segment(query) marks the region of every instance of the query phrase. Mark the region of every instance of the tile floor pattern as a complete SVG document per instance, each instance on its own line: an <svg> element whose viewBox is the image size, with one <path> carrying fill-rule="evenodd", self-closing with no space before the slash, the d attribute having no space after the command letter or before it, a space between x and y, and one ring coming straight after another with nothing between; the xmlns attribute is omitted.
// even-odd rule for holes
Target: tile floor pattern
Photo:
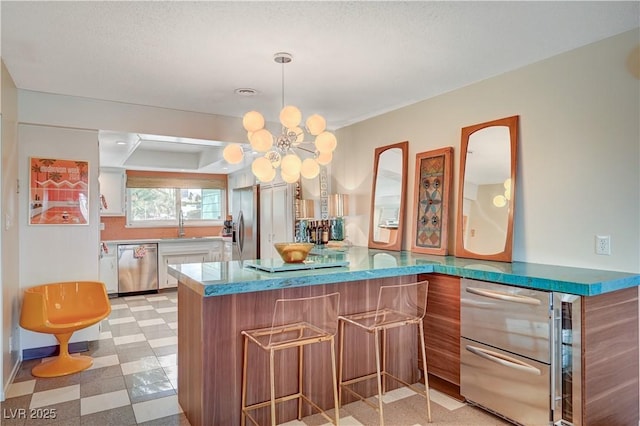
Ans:
<svg viewBox="0 0 640 426"><path fill-rule="evenodd" d="M58 378L35 378L30 373L31 368L41 360L24 361L6 395L6 401L0 404L0 424L6 426L55 425L74 426L78 425L115 426L137 425L188 426L188 421L177 401L177 292L165 292L158 294L124 297L111 299L112 313L102 324L100 339L89 343L89 354L95 359L92 367L80 373ZM478 426L483 425L503 425L509 424L481 410L461 403L432 390L432 425ZM425 400L405 387L385 394L385 417L389 426L417 426L427 424ZM361 401L341 407L341 426L377 425L377 413ZM286 422L286 426L316 426L326 424L326 419L317 414L298 421ZM55 419L46 419L41 417L55 412ZM29 418L36 413L40 418Z"/></svg>

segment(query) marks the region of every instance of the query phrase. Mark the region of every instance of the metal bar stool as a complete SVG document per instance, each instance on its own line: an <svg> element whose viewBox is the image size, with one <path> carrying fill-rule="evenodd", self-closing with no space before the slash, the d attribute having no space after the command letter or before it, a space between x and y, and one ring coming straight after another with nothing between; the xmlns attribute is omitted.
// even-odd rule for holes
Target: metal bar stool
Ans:
<svg viewBox="0 0 640 426"><path fill-rule="evenodd" d="M266 328L242 331L243 338L243 359L242 406L241 425L245 426L248 417L254 425L258 425L257 421L249 412L255 409L270 406L271 416L271 424L276 426L276 403L298 399L298 419L302 419L302 401L306 402L322 414L326 419L335 424L339 425L339 407L338 403L334 337L337 331L339 302L339 292L326 295L305 298L289 299L278 299L275 304L272 325ZM332 386L335 411L335 419L331 418L326 412L303 393L304 346L327 341L330 342L331 351L332 379ZM252 342L269 354L269 367L270 399L265 401L247 405L247 356L250 342ZM297 367L298 381L298 387L297 392L286 396L276 397L275 380L275 352L292 348L298 348L298 363Z"/></svg>
<svg viewBox="0 0 640 426"><path fill-rule="evenodd" d="M384 424L382 395L386 393L386 382L383 377L391 378L408 387L426 398L428 419L431 423L431 411L424 335L423 318L426 312L428 280L415 283L399 285L383 286L379 290L377 306L375 310L354 314L339 316L340 338L340 347L338 377L339 381L339 402L341 407L343 390L347 391L352 394L378 411L381 426ZM393 328L413 324L418 326L424 375L425 392L397 377L388 372L386 368L386 330ZM375 344L376 372L349 379L343 379L344 340L346 323L351 324L364 331L373 334ZM374 377L377 381L378 399L377 406L348 386ZM382 334L382 345L380 340Z"/></svg>

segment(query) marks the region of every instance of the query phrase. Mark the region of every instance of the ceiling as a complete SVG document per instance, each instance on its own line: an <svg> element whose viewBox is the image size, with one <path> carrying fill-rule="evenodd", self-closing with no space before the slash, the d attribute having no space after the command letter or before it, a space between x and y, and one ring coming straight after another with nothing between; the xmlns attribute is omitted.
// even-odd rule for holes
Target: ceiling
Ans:
<svg viewBox="0 0 640 426"><path fill-rule="evenodd" d="M1 55L18 88L37 91L237 117L252 109L262 111L268 121L276 121L284 93L285 103L299 106L304 117L316 112L326 117L329 129L333 130L479 81L640 26L640 2L547 1L395 2L329 2L159 1L15 2L1 1ZM101 164L138 168L183 169L197 171L221 171L218 159L221 143L157 138L109 131L101 132ZM294 61L284 67L273 60L275 52L291 52ZM240 96L233 92L240 87L256 89L256 96ZM140 159L157 157L157 164L140 165ZM129 145L116 145L115 140L130 141ZM196 145L187 149L177 150L177 146ZM174 160L163 166L167 156Z"/></svg>

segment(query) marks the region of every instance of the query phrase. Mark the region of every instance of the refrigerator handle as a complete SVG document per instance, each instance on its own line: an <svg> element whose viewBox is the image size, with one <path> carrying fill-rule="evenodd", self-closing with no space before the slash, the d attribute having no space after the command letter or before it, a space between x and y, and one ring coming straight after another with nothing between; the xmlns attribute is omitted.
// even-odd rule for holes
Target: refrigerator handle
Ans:
<svg viewBox="0 0 640 426"><path fill-rule="evenodd" d="M238 245L240 253L242 253L244 249L244 220L243 213L240 209L239 213L238 224L238 236L237 234Z"/></svg>

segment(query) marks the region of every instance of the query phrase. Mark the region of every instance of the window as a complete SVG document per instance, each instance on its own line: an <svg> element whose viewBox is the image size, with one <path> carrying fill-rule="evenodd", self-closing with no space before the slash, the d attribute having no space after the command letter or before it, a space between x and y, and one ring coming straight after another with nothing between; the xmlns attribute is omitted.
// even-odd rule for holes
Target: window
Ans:
<svg viewBox="0 0 640 426"><path fill-rule="evenodd" d="M226 213L226 181L209 177L205 179L192 177L184 178L169 176L156 177L147 175L142 172L128 172L127 177L126 204L127 226L134 227L149 227L178 226L178 218L182 215L185 225L202 226L221 225Z"/></svg>
<svg viewBox="0 0 640 426"><path fill-rule="evenodd" d="M221 190L209 189L201 189L180 189L180 209L184 215L185 221L192 220L222 220L222 204L223 194Z"/></svg>
<svg viewBox="0 0 640 426"><path fill-rule="evenodd" d="M176 202L176 190L173 188L128 188L127 193L128 221L130 225L135 222L150 223L160 221L177 221L178 214Z"/></svg>
<svg viewBox="0 0 640 426"><path fill-rule="evenodd" d="M223 220L224 201L224 191L217 189L205 189L195 188L187 189L165 188L127 188L127 225L132 226L177 226L178 218L182 213L185 224L206 226Z"/></svg>

